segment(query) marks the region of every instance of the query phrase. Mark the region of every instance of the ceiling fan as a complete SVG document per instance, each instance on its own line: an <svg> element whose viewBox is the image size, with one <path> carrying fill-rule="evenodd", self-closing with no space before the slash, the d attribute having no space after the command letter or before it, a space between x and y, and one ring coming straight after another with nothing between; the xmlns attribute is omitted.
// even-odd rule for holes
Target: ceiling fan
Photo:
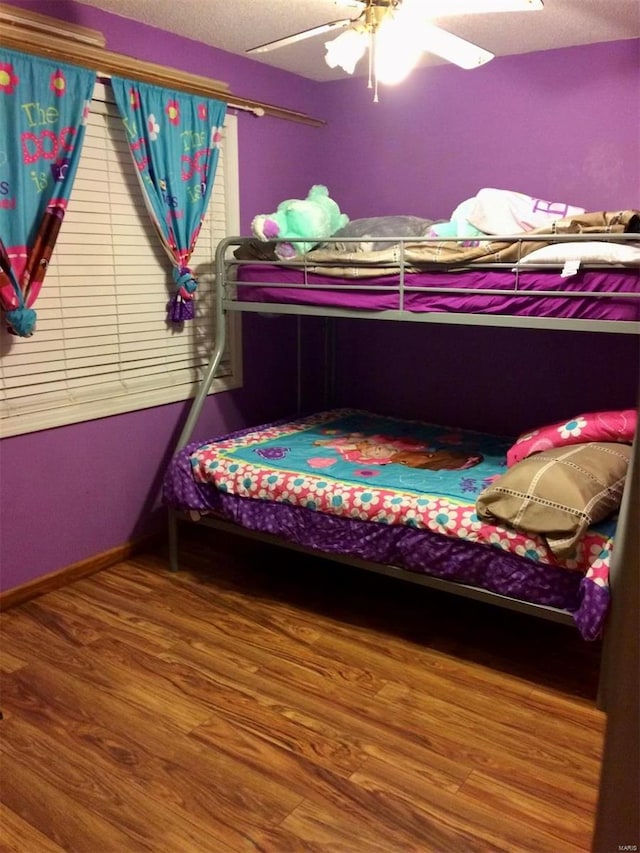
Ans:
<svg viewBox="0 0 640 853"><path fill-rule="evenodd" d="M247 54L255 54L269 51L338 29L344 30L337 38L325 43L326 53L325 60L332 69L339 66L349 73L354 73L356 65L368 49L369 71L369 87L375 89L374 100L378 100L377 83L394 84L405 78L418 61L422 53L426 51L466 69L478 67L494 58L494 54L429 22L428 18L475 13L539 10L543 8L543 0L425 0L349 0L349 5L359 8L360 12L356 17L336 20L248 49Z"/></svg>

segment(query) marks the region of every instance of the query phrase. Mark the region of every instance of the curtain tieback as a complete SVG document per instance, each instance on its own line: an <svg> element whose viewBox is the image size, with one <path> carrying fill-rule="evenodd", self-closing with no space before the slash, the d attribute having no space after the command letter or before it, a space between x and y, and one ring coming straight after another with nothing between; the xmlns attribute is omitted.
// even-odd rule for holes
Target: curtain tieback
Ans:
<svg viewBox="0 0 640 853"><path fill-rule="evenodd" d="M188 266L173 267L173 277L178 289L178 295L185 300L193 300L197 286L197 281Z"/></svg>
<svg viewBox="0 0 640 853"><path fill-rule="evenodd" d="M173 267L173 277L177 287L176 291L173 295L168 305L168 317L172 322L179 323L189 320L193 320L195 314L194 305L194 298L197 287L197 282L188 266Z"/></svg>
<svg viewBox="0 0 640 853"><path fill-rule="evenodd" d="M8 325L8 331L12 334L22 337L30 337L35 330L36 322L36 313L33 309L23 306L7 311L5 315Z"/></svg>
<svg viewBox="0 0 640 853"><path fill-rule="evenodd" d="M13 271L9 257L4 245L0 239L0 271L11 286L15 295L16 307L5 312L5 318L7 322L9 333L22 337L28 337L33 334L36 324L36 311L26 306L23 293Z"/></svg>

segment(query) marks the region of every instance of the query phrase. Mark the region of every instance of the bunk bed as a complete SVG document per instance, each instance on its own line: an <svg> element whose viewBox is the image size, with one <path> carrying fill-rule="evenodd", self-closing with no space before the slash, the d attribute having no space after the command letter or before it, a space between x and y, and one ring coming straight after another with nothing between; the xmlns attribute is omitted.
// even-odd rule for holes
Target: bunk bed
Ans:
<svg viewBox="0 0 640 853"><path fill-rule="evenodd" d="M513 518L500 512L494 488L515 470L514 458L531 437L490 436L348 409L330 408L203 441L193 439L199 415L224 351L227 315L237 312L296 315L590 331L640 336L640 221L637 210L582 219L578 226L482 240L386 237L373 248L359 239L331 239L288 262L268 254L279 241L263 247L250 238L230 237L219 243L215 259L217 312L216 346L164 480L164 502L168 506L171 566L178 568L178 524L189 521L254 537L382 573L578 627L585 639L600 637L607 616L612 578L618 569L613 541L629 522L624 497L618 512L635 430L636 410L611 413L604 430L587 426L582 440L571 424L547 426L557 436L563 429L567 440L529 452L518 464L599 444L616 458L599 516L580 512L580 529L553 536L544 530L513 525ZM394 510L404 502L409 512L403 518ZM303 469L292 467L296 457Z"/></svg>

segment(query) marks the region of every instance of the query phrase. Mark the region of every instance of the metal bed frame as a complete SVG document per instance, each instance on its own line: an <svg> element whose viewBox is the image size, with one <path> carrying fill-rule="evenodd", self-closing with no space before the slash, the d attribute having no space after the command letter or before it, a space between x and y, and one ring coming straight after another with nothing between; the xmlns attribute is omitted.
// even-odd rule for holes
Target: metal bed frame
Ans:
<svg viewBox="0 0 640 853"><path fill-rule="evenodd" d="M323 266L311 256L304 255L292 261L239 260L229 256L229 250L247 243L248 238L230 237L221 242L216 250L215 265L218 311L250 312L384 320L463 325L481 325L636 334L640 334L640 321L586 320L563 318L492 314L429 312L413 312L404 309L406 295L412 293L433 293L457 295L510 296L520 293L534 298L545 297L581 298L585 293L569 290L547 290L523 291L520 287L520 275L538 270L561 270L564 264L552 263L527 264L522 268L517 262L456 264L449 267L439 263L421 264L420 270L430 271L505 270L513 272L513 282L510 288L478 289L411 285L406 282L406 274L410 269L405 257L405 246L416 243L435 244L443 242L441 238L375 238L380 243L398 244L399 261L379 265L398 278L395 283L375 288L376 292L398 293L399 309L378 310L339 308L321 305L295 305L290 303L237 301L236 289L248 285L255 289L261 286L258 282L239 282L234 272L245 264L265 266L275 271L267 286L271 288L294 289L297 285L277 279L278 268L298 269L304 279L299 287L328 291L335 290L357 292L370 290L363 278L350 283L337 278L335 284L320 284L310 280L309 275ZM525 235L491 237L492 242L510 242L518 245L518 259L525 257L521 250L526 243L540 243L543 235ZM545 235L554 245L561 243L594 242L596 235L589 233ZM623 245L630 242L640 246L640 235L633 233L619 234L602 234L598 241ZM586 270L610 270L613 265L605 263L581 263L580 268ZM360 238L329 238L322 245L360 243ZM590 292L588 297L603 300L620 297L616 292ZM625 298L640 299L640 286L635 293L624 293ZM343 263L345 267L354 266L353 261ZM457 242L464 242L469 238L457 238ZM447 242L455 242L456 238L447 238ZM640 266L636 272L640 280ZM333 260L329 266L338 266Z"/></svg>
<svg viewBox="0 0 640 853"><path fill-rule="evenodd" d="M432 323L552 329L636 335L640 341L640 321L589 320L462 313L416 313L399 310L360 310L270 302L245 302L236 300L237 289L243 285L237 281L236 269L244 263L256 264L260 261L241 261L230 255L230 250L247 242L249 238L230 237L219 242L215 259L216 301L215 347L175 449L175 454L188 444L194 432L210 387L216 375L226 344L227 315L234 312L369 319ZM400 568L306 548L271 534L264 534L242 528L232 522L206 515L198 521L200 525L245 536L390 576L565 624L574 625L571 613L560 609L510 598L484 589L413 572ZM617 588L622 574L640 563L640 555L628 553L626 530L633 522L633 512L625 496L621 507L617 534L624 546L614 551L610 575L611 589ZM178 569L178 528L180 522L191 520L188 513L169 508L168 517L170 566L174 570ZM505 291L476 291L485 294L513 294L518 288L518 267L513 264L474 264L463 269L513 269L513 287ZM393 288L399 293L400 305L404 304L404 293L414 289L405 283L405 264L389 267L398 276ZM597 239L592 235L553 235L553 243ZM277 268L293 262L262 262L276 270L275 280L268 287L295 287L291 283L277 282ZM602 239L614 242L638 241L638 234L617 235L607 234ZM316 289L336 287L340 288L367 289L360 283L348 285L341 279L334 285L311 285ZM561 293L555 291L527 291L528 296L583 296L571 292ZM308 270L318 264L303 257L293 264L301 268L306 283ZM398 243L401 262L404 258L404 243L416 241L388 238L389 243ZM540 236L519 235L495 240L540 240ZM625 297L640 298L640 268L638 268L638 292L624 293ZM619 294L603 293L589 295L595 298L611 298ZM607 264L589 264L582 267L611 269ZM629 478L640 476L637 461ZM540 264L537 268L558 268L563 265ZM601 692L601 702L605 701L605 686ZM526 273L536 268L527 264ZM637 457L638 441L636 437L635 452ZM603 675L600 684L607 685ZM433 266L441 270L443 265Z"/></svg>

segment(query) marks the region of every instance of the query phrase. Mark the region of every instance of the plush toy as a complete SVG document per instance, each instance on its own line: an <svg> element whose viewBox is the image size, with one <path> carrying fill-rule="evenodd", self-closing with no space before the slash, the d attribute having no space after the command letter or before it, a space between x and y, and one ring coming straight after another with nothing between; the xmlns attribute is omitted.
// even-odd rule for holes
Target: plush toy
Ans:
<svg viewBox="0 0 640 853"><path fill-rule="evenodd" d="M340 211L338 204L330 198L327 187L322 185L313 185L305 199L289 199L280 203L275 213L255 216L251 226L253 234L262 241L280 239L288 241L275 244L275 254L282 259L290 259L305 253L344 226L349 222L348 216ZM294 242L294 238L311 238L307 241Z"/></svg>
<svg viewBox="0 0 640 853"><path fill-rule="evenodd" d="M427 236L440 237L444 239L458 237L465 237L469 238L482 237L487 235L478 229L469 222L467 218L475 202L475 198L470 198L458 205L451 215L450 220L443 222L433 224L428 232Z"/></svg>

